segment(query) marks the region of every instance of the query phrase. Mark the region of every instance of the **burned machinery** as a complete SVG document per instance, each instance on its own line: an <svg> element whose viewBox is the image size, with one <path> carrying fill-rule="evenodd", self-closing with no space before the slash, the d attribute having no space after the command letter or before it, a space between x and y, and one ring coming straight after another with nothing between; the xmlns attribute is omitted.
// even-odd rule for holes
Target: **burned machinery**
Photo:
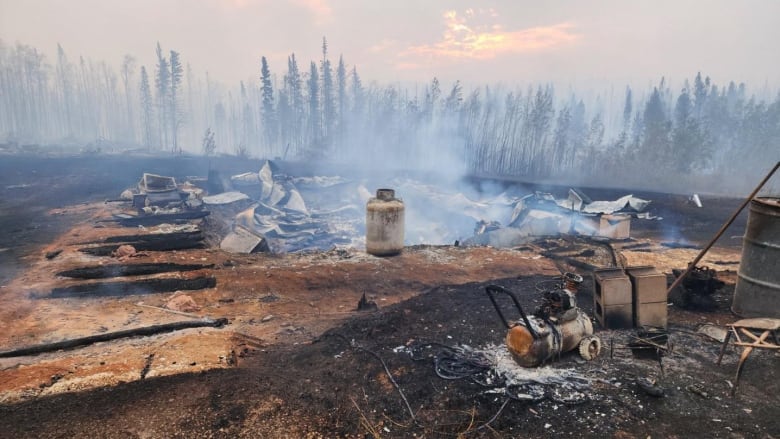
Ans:
<svg viewBox="0 0 780 439"><path fill-rule="evenodd" d="M501 320L508 330L506 337L506 345L519 365L526 367L535 367L563 353L578 348L580 355L588 361L599 355L601 344L600 339L593 335L593 326L588 316L576 305L576 293L583 280L581 276L571 273L565 273L553 287L542 291L543 302L530 317L525 313L513 291L493 284L486 287L486 291ZM512 323L508 322L496 300L496 293L503 293L509 296L519 312L521 319Z"/></svg>

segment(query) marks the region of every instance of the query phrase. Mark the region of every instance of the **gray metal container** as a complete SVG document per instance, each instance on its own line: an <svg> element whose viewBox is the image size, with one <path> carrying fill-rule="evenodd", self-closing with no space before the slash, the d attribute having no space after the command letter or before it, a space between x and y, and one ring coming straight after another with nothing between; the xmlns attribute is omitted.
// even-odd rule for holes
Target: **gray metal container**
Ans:
<svg viewBox="0 0 780 439"><path fill-rule="evenodd" d="M741 317L765 317L780 318L780 198L756 198L751 200L747 226L744 238L743 249L732 306L732 311Z"/></svg>
<svg viewBox="0 0 780 439"><path fill-rule="evenodd" d="M404 246L404 236L405 208L402 200L395 197L395 192L391 189L378 189L376 198L372 198L367 202L366 231L366 249L369 254L380 256L388 256L400 253Z"/></svg>

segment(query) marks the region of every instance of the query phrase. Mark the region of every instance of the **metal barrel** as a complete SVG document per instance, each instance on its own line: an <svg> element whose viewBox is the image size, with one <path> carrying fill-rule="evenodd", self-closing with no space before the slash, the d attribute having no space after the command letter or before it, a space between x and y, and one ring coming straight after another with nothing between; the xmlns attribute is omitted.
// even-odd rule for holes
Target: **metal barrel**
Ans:
<svg viewBox="0 0 780 439"><path fill-rule="evenodd" d="M743 317L763 317L780 318L780 198L770 198L756 198L751 201L746 231L744 238L742 254L732 306L732 311L736 314Z"/></svg>

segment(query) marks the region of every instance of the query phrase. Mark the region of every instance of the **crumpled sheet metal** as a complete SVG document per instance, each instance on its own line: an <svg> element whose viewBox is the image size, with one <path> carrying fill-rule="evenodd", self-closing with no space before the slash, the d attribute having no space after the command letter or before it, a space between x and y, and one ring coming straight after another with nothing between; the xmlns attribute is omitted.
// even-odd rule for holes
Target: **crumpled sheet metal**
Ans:
<svg viewBox="0 0 780 439"><path fill-rule="evenodd" d="M594 201L588 204L581 204L579 211L584 213L599 214L610 214L618 212L638 213L643 211L650 203L650 201L638 198L631 195L626 195L614 201ZM555 201L558 206L567 209L571 209L571 199Z"/></svg>

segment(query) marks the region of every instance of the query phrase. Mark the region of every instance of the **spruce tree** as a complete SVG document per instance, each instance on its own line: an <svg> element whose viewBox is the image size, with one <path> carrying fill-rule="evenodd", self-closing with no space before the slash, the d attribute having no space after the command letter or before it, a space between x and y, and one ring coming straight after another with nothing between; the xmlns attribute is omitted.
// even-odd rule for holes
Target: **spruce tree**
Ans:
<svg viewBox="0 0 780 439"><path fill-rule="evenodd" d="M266 59L263 55L261 58L261 76L262 98L262 111L263 125L265 136L265 142L269 149L273 147L278 136L277 118L274 106L274 92L272 83L270 70Z"/></svg>
<svg viewBox="0 0 780 439"><path fill-rule="evenodd" d="M180 60L180 56L178 52L170 50L170 80L169 103L169 112L172 148L172 152L177 153L181 152L178 142L178 131L182 122L182 113L179 104L179 93L181 86L183 74L183 68Z"/></svg>

